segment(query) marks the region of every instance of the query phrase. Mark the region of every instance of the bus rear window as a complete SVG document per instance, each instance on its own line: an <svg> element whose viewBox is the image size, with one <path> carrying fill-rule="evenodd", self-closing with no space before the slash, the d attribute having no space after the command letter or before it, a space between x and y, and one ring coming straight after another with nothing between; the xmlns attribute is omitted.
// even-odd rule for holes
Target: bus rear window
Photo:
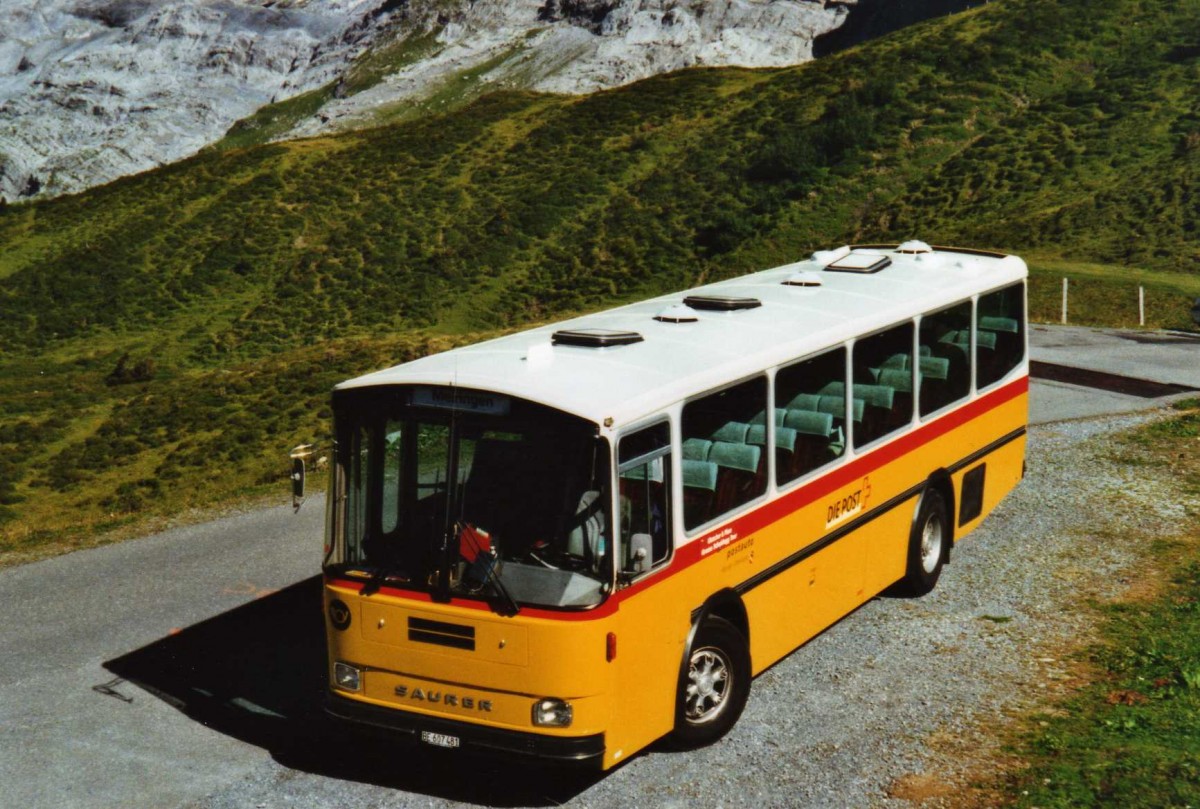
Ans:
<svg viewBox="0 0 1200 809"><path fill-rule="evenodd" d="M977 388L981 389L999 381L1024 360L1025 326L1024 284L1017 284L979 297L976 313L976 340Z"/></svg>

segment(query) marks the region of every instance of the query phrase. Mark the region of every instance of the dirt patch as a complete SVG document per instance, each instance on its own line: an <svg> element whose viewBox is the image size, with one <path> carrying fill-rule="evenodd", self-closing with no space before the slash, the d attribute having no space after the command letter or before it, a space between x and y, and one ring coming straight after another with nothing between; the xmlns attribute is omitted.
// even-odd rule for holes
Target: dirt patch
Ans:
<svg viewBox="0 0 1200 809"><path fill-rule="evenodd" d="M956 785L938 776L923 773L906 775L896 780L889 788L887 792L888 797L923 804L932 799L948 798L958 790Z"/></svg>

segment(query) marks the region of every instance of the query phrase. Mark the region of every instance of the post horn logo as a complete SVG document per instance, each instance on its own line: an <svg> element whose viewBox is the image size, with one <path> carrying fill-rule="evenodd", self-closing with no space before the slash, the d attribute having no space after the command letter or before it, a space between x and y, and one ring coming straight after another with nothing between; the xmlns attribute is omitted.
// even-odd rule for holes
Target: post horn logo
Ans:
<svg viewBox="0 0 1200 809"><path fill-rule="evenodd" d="M329 617L333 626L339 630L344 630L348 628L351 622L351 613L347 605L339 599L334 599L329 603L328 610Z"/></svg>

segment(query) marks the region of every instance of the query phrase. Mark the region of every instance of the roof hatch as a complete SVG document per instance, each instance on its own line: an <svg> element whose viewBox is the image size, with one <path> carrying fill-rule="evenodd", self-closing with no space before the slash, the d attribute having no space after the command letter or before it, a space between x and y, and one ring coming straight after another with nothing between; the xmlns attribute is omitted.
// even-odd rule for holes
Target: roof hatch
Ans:
<svg viewBox="0 0 1200 809"><path fill-rule="evenodd" d="M731 311L751 309L762 306L761 302L758 298L709 295L692 295L684 298L683 304L696 310L713 311Z"/></svg>
<svg viewBox="0 0 1200 809"><path fill-rule="evenodd" d="M553 333L551 339L553 345L563 345L599 348L632 344L643 341L644 337L639 332L594 328L583 328L570 330L558 330Z"/></svg>
<svg viewBox="0 0 1200 809"><path fill-rule="evenodd" d="M881 254L852 252L827 264L825 270L830 271L863 274L869 274L878 272L893 263L890 258Z"/></svg>

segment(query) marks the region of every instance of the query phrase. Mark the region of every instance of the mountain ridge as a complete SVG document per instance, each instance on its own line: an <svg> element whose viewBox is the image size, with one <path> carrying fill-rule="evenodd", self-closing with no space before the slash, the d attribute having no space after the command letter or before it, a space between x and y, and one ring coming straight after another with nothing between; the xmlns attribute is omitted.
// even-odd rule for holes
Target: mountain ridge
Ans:
<svg viewBox="0 0 1200 809"><path fill-rule="evenodd" d="M37 0L0 9L0 196L11 201L76 191L178 160L214 144L240 121L241 144L264 117L274 122L260 140L307 136L441 111L497 87L579 95L696 64L780 66L811 59L812 40L844 22L848 0L829 6L822 0L480 0L202 0ZM279 125L281 104L286 110L287 125Z"/></svg>

